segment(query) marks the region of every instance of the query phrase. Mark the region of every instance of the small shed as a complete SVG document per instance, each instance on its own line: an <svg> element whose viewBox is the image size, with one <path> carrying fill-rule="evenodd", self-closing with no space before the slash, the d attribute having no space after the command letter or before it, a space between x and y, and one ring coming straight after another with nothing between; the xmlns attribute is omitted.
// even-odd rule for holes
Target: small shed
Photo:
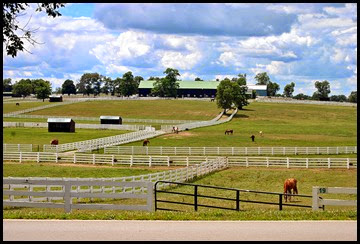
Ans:
<svg viewBox="0 0 360 244"><path fill-rule="evenodd" d="M63 99L61 95L50 95L49 98L49 102L63 102Z"/></svg>
<svg viewBox="0 0 360 244"><path fill-rule="evenodd" d="M100 116L100 123L103 124L122 124L122 118L119 116Z"/></svg>
<svg viewBox="0 0 360 244"><path fill-rule="evenodd" d="M75 132L75 122L70 118L48 118L47 123L48 121L48 132Z"/></svg>

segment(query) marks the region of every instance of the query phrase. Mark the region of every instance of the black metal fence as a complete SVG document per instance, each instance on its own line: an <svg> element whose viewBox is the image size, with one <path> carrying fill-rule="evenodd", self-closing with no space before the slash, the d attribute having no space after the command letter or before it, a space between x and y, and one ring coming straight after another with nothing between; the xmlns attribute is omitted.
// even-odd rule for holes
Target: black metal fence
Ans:
<svg viewBox="0 0 360 244"><path fill-rule="evenodd" d="M310 205L304 205L288 202L283 203L283 197L284 193L267 192L261 191L245 190L233 188L229 188L214 186L186 183L166 181L157 181L154 186L155 190L154 192L155 202L155 211L159 210L178 211L182 211L168 208L160 208L158 203L179 204L193 206L195 211L197 211L199 207L213 208L231 210L240 211L240 203L243 202L254 203L259 204L278 205L280 210L282 210L284 206L298 207L309 208L313 207ZM245 193L243 192L249 193L271 195L278 195L278 202L259 201L244 199L241 198L241 193ZM228 207L212 205L202 204L199 203L199 198L216 199L227 201L235 202L235 207ZM225 197L209 195L199 194L199 188L215 189L233 192L233 197ZM173 191L171 190L177 187L170 188L161 190L157 188L159 182L164 183L170 184L173 186L188 186L193 187L193 193L190 193ZM189 202L173 201L168 198L164 199L159 199L159 193L177 195L186 196L190 196L193 200L193 202ZM312 195L292 195L288 194L288 196L292 196L308 198L312 198Z"/></svg>

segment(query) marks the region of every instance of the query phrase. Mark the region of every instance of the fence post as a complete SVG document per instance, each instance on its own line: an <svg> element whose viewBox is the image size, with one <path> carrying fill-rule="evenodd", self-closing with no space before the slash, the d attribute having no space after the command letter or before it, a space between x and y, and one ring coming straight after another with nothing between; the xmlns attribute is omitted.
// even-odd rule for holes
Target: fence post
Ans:
<svg viewBox="0 0 360 244"><path fill-rule="evenodd" d="M149 157L149 167L151 167L152 161L152 157L150 155Z"/></svg>
<svg viewBox="0 0 360 244"><path fill-rule="evenodd" d="M189 157L187 155L186 160L186 165L188 168L189 164Z"/></svg>
<svg viewBox="0 0 360 244"><path fill-rule="evenodd" d="M329 157L328 159L328 168L332 167L331 166L331 161Z"/></svg>
<svg viewBox="0 0 360 244"><path fill-rule="evenodd" d="M279 195L279 209L281 212L282 208L282 198L283 194L281 192Z"/></svg>
<svg viewBox="0 0 360 244"><path fill-rule="evenodd" d="M93 164L95 164L95 154L93 154Z"/></svg>
<svg viewBox="0 0 360 244"><path fill-rule="evenodd" d="M154 200L153 198L154 194L153 195L154 191L153 189L154 187L154 183L152 182L147 182L147 203L148 211L154 212L154 208L153 204Z"/></svg>
<svg viewBox="0 0 360 244"><path fill-rule="evenodd" d="M289 157L287 157L287 168L289 168Z"/></svg>
<svg viewBox="0 0 360 244"><path fill-rule="evenodd" d="M198 187L196 184L194 187L194 210L197 211L198 210L198 206L196 205L198 204L197 201L197 197Z"/></svg>
<svg viewBox="0 0 360 244"><path fill-rule="evenodd" d="M74 162L73 162L75 165L76 161L76 154L74 152Z"/></svg>
<svg viewBox="0 0 360 244"><path fill-rule="evenodd" d="M56 151L55 155L56 159L55 157L55 162L58 163L58 153Z"/></svg>
<svg viewBox="0 0 360 244"><path fill-rule="evenodd" d="M37 156L37 163L41 162L40 161L40 153L38 151Z"/></svg>
<svg viewBox="0 0 360 244"><path fill-rule="evenodd" d="M236 190L236 210L239 211L240 211L240 191L238 190Z"/></svg>
<svg viewBox="0 0 360 244"><path fill-rule="evenodd" d="M167 162L168 168L170 165L170 159L168 155L167 157Z"/></svg>
<svg viewBox="0 0 360 244"><path fill-rule="evenodd" d="M112 155L112 163L111 161L112 165L113 167L114 165L114 160L115 162L114 157L114 155Z"/></svg>
<svg viewBox="0 0 360 244"><path fill-rule="evenodd" d="M130 167L134 166L133 165L133 155L131 155L130 158Z"/></svg>
<svg viewBox="0 0 360 244"><path fill-rule="evenodd" d="M314 211L318 211L319 209L319 201L318 203L319 198L318 197L319 187L315 187L317 186L313 187L312 192L312 210Z"/></svg>
<svg viewBox="0 0 360 244"><path fill-rule="evenodd" d="M350 160L351 159L347 158L347 169L351 168L350 167Z"/></svg>
<svg viewBox="0 0 360 244"><path fill-rule="evenodd" d="M246 167L249 167L248 157L246 157Z"/></svg>
<svg viewBox="0 0 360 244"><path fill-rule="evenodd" d="M66 213L70 213L71 211L71 201L72 203L71 196L71 185L70 181L64 181L64 209Z"/></svg>
<svg viewBox="0 0 360 244"><path fill-rule="evenodd" d="M19 157L19 162L22 163L22 152L20 152Z"/></svg>
<svg viewBox="0 0 360 244"><path fill-rule="evenodd" d="M308 160L310 159L306 158L306 168L310 167L309 166L309 161Z"/></svg>
<svg viewBox="0 0 360 244"><path fill-rule="evenodd" d="M269 159L270 158L266 157L267 167L269 167Z"/></svg>

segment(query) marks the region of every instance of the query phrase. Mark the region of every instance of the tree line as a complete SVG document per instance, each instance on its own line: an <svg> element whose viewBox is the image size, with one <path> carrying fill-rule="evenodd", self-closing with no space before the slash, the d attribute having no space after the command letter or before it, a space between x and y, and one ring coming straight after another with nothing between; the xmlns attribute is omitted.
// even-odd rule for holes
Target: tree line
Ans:
<svg viewBox="0 0 360 244"><path fill-rule="evenodd" d="M63 82L62 86L56 89L54 93L61 94L78 94L98 96L101 93L113 96L129 96L138 94L138 89L140 82L145 79L140 76L134 76L130 70L121 76L114 79L95 73L87 73L83 74L76 84L73 80L68 79ZM352 91L349 96L341 95L334 95L330 96L330 84L327 80L321 81L316 81L315 84L316 91L310 96L300 93L294 96L293 95L295 83L286 84L282 94L276 94L280 89L279 84L270 80L266 72L262 72L257 74L254 78L256 81L256 85L266 85L267 96L286 97L302 100L315 100L326 101L349 102L357 103L357 91ZM227 77L220 81L217 91L217 101L221 107L228 107L228 104L235 104L239 109L247 105L247 99L256 97L255 91L249 96L247 93L247 86L246 74L241 74L230 79ZM38 99L45 99L52 93L51 82L41 79L22 79L12 84L11 78L3 79L3 92L11 92L17 96L25 97L31 94L35 94ZM162 97L177 97L177 89L179 89L179 76L181 76L177 69L168 68L164 71L165 77L155 77L151 76L148 80L153 80L155 81L150 95ZM200 78L196 77L194 81L204 81Z"/></svg>

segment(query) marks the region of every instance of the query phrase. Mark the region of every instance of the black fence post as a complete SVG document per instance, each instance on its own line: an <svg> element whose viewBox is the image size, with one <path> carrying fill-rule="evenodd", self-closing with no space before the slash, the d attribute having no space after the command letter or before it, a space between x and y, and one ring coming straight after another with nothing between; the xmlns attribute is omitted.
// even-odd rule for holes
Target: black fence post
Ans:
<svg viewBox="0 0 360 244"><path fill-rule="evenodd" d="M238 190L236 190L236 210L239 211L240 211L240 191Z"/></svg>
<svg viewBox="0 0 360 244"><path fill-rule="evenodd" d="M198 187L196 184L194 187L194 209L196 212L198 208L197 203L198 205L197 201L197 197Z"/></svg>
<svg viewBox="0 0 360 244"><path fill-rule="evenodd" d="M279 194L279 209L281 212L282 208L282 195L284 194Z"/></svg>
<svg viewBox="0 0 360 244"><path fill-rule="evenodd" d="M157 209L157 193L156 189L157 185L157 181L154 186L154 202L155 212Z"/></svg>

